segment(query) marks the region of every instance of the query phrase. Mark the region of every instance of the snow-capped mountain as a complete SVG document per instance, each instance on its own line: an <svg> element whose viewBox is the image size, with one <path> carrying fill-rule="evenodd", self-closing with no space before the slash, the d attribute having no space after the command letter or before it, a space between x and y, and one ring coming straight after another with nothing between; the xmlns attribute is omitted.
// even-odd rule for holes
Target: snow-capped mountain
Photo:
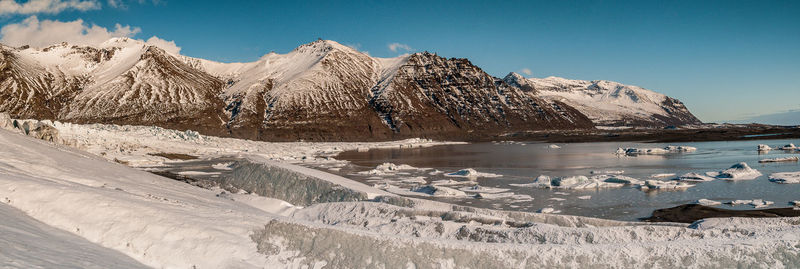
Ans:
<svg viewBox="0 0 800 269"><path fill-rule="evenodd" d="M64 43L40 49L28 47L0 47L0 112L8 112L16 117L60 120L83 123L107 123L158 126L182 130L190 129L209 134L264 140L382 140L409 137L454 138L476 138L518 131L587 128L608 122L597 120L606 104L591 107L591 102L578 102L570 96L594 96L610 87L620 87L617 92L640 101L646 98L683 114L658 111L644 103L631 106L640 108L641 116L625 122L642 125L660 125L697 122L695 118L676 100L636 87L610 85L606 82L566 82L519 78L513 74L503 79L494 78L465 59L448 59L426 52L392 58L376 58L333 41L320 40L301 46L286 54L269 53L255 62L243 63L223 63L176 55L134 39L114 38L96 47L75 46ZM615 103L615 99L597 99L602 102ZM691 117L674 120L676 114ZM581 89L579 94L571 93L572 88ZM565 87L574 84L583 86Z"/></svg>
<svg viewBox="0 0 800 269"><path fill-rule="evenodd" d="M697 124L702 123L678 100L670 97L638 86L626 85L616 82L601 80L592 81L574 80L556 77L538 78L525 78L518 74L513 72L504 77L505 82L524 90L530 94L548 100L563 102L579 110L597 125L628 126L649 126L660 127L674 125Z"/></svg>

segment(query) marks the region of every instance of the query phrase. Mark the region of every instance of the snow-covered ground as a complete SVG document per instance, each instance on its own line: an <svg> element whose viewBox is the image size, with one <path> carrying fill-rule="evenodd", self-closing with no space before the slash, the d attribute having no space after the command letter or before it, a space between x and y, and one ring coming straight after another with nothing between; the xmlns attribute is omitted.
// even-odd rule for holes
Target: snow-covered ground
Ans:
<svg viewBox="0 0 800 269"><path fill-rule="evenodd" d="M5 205L19 211L0 210L3 220L31 218L59 231L49 229L40 239L24 241L12 239L11 245L49 246L56 240L64 241L67 233L91 242L69 239L70 244L99 244L109 253L119 252L146 266L177 268L319 268L326 265L335 268L485 268L508 267L523 268L546 267L713 267L800 267L800 218L746 219L732 218L703 220L691 225L663 223L659 224L614 221L582 217L479 209L399 196L324 172L294 165L303 162L339 162L325 157L343 150L376 147L423 146L437 144L431 141L415 140L381 143L269 143L210 137L149 127L56 124L60 145L0 129L0 198ZM266 166L279 168L309 178L315 178L364 195L364 200L314 203L301 208L273 198L201 188L127 167L114 161L144 167L166 161L154 153L186 154L203 157L236 155ZM60 252L5 257L1 248L3 266L61 261ZM477 188L458 190L489 194L498 190ZM118 256L97 254L105 259L97 263L125 259Z"/></svg>

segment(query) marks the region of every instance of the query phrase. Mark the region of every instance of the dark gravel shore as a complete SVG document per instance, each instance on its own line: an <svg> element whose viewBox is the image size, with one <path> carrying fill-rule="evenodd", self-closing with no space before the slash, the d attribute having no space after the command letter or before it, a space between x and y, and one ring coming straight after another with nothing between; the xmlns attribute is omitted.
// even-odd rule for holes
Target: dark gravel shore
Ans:
<svg viewBox="0 0 800 269"><path fill-rule="evenodd" d="M647 222L668 222L691 223L698 220L706 218L737 217L767 218L768 217L795 217L800 216L800 211L791 207L785 208L774 208L754 210L733 210L723 209L694 204L687 204L669 208L655 210L650 218L641 219Z"/></svg>

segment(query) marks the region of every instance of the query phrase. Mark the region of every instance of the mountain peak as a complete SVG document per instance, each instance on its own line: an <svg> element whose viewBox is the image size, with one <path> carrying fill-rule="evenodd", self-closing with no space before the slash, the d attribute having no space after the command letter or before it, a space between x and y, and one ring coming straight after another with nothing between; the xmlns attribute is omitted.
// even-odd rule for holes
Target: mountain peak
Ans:
<svg viewBox="0 0 800 269"><path fill-rule="evenodd" d="M318 39L318 40L300 46L293 50L293 52L304 53L325 53L336 50L348 52L355 52L357 51L347 46L341 44L335 41L329 40Z"/></svg>

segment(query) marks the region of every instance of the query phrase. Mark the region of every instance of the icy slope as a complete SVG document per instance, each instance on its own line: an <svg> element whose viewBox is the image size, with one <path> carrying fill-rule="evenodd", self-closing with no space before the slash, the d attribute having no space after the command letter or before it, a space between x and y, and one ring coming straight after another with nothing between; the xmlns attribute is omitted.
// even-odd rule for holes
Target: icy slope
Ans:
<svg viewBox="0 0 800 269"><path fill-rule="evenodd" d="M501 211L464 207L413 199L402 206L366 201L316 203L302 209L286 210L279 207L252 207L253 201L217 193L115 164L81 152L0 130L0 196L6 204L19 209L38 220L126 254L148 265L156 267L244 267L289 268L329 266L336 268L395 267L477 268L500 267L532 268L547 267L645 267L660 268L795 267L800 265L800 218L706 220L693 225L633 223L571 216ZM310 143L293 143L284 150L282 144L198 136L157 128L62 125L60 131L68 141L93 141L83 145L107 158L123 157L141 158L154 150L216 154L233 151L257 157L273 151L274 157L298 156L306 152L317 156L337 145L352 147L356 144L336 143L317 145ZM366 186L344 184L345 178L332 178L330 174L282 164L281 168L342 184L347 189L385 195ZM263 198L262 203L280 205L281 201Z"/></svg>
<svg viewBox="0 0 800 269"><path fill-rule="evenodd" d="M0 152L0 195L5 203L22 211L45 224L74 233L90 241L124 253L149 266L190 268L195 265L202 268L243 267L261 267L265 261L263 255L256 253L254 244L247 236L253 229L270 219L271 214L237 202L216 197L217 193L111 163L88 154L62 147L56 148L43 141L35 141L30 138L0 130L0 144L4 145Z"/></svg>
<svg viewBox="0 0 800 269"><path fill-rule="evenodd" d="M0 250L0 267L7 268L99 268L147 268L124 254L99 246L68 232L48 226L28 216L24 213L5 204L0 203Z"/></svg>
<svg viewBox="0 0 800 269"><path fill-rule="evenodd" d="M550 100L559 100L576 108L587 116L598 125L666 126L671 125L696 124L700 122L680 101L656 92L635 86L604 80L592 81L574 80L556 77L538 78L525 78L515 73L511 73L503 79L509 84L517 86L533 95Z"/></svg>

